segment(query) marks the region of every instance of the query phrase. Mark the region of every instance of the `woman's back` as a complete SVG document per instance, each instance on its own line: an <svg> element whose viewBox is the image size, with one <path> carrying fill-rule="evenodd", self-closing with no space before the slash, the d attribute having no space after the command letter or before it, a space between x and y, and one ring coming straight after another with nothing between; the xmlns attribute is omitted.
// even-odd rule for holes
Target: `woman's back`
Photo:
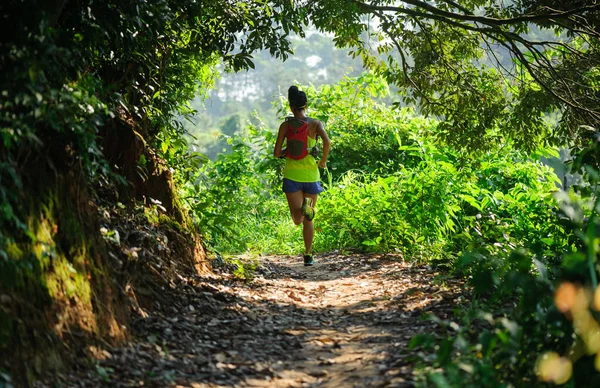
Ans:
<svg viewBox="0 0 600 388"><path fill-rule="evenodd" d="M318 182L320 179L320 175L316 161L312 155L308 154L304 158L296 160L288 157L286 159L286 164L283 172L284 178L290 179L297 182ZM308 123L308 133L307 144L308 150L316 145L316 135L317 121L308 117L305 119L300 119L293 117L291 117L286 120L286 124L291 126L296 129L301 128L306 123Z"/></svg>

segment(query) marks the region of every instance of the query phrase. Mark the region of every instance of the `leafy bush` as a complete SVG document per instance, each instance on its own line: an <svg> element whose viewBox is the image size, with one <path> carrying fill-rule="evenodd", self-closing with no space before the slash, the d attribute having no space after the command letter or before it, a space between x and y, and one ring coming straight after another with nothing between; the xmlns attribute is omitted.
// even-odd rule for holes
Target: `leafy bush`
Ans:
<svg viewBox="0 0 600 388"><path fill-rule="evenodd" d="M291 252L289 237L294 231L289 221L289 213L284 196L281 192L278 176L282 166L282 160L273 160L270 156L274 142L273 134L260 123L255 126L251 124L248 128L248 136L237 135L228 139L233 152L220 154L215 161L206 163L194 171L192 178L185 183L183 196L203 231L208 243L218 251L232 253L244 252L249 249L260 252Z"/></svg>
<svg viewBox="0 0 600 388"><path fill-rule="evenodd" d="M551 220L554 215L552 193L555 188L555 176L550 169L509 148L469 158L436 141L433 136L435 122L415 115L408 108L395 110L374 99L385 96L387 88L382 79L366 74L357 78L346 77L337 85L306 89L312 101L310 115L324 120L333 143L330 169L322 174L327 189L319 198L317 206L315 249L319 251L338 249L359 249L377 251L400 250L413 257L451 261L468 251L491 254L502 250L506 257L515 246L540 244L550 246L561 231ZM199 221L221 250L236 252L253 249L263 252L290 253L301 248L300 234L292 227L284 197L280 190L282 162L271 157L275 134L260 125L249 125L247 136L229 138L234 153L220 155L215 162L204 165L187 195ZM284 105L280 99L279 112L285 114ZM360 148L366 144L369 152L361 153Z"/></svg>
<svg viewBox="0 0 600 388"><path fill-rule="evenodd" d="M555 303L556 286L568 279L576 290L595 289L596 226L600 221L594 214L595 183L586 185L587 197L559 194L556 175L548 166L508 147L471 157L456 151L433 138L435 122L415 116L407 109L394 111L380 102L367 101L376 95L351 91L365 87L367 76L356 79L345 78L339 85L319 89L309 88L317 116L329 123L326 127L332 137L331 174L324 172L326 191L320 195L317 206L315 250L355 249L377 251L402 251L406 257L444 265L456 275L466 277L474 292L473 301L468 310L458 310L453 322L430 318L449 331L447 335L416 336L411 343L411 350L417 351L426 371L421 382L423 386L504 386L551 379L544 374L544 362L553 362L557 365L570 365L563 356L572 348L580 353L572 360L575 385L591 384L589 356L585 356L584 340L573 341L573 334L583 335ZM204 166L193 189L196 214L214 240L217 248L226 252L252 251L278 253L298 253L302 248L300 229L292 225L284 198L279 189L281 161L270 158L274 137L273 132L261 126L250 126L248 136L229 139L235 151ZM370 151L358 157L363 140ZM348 120L349 113L364 120ZM563 210L559 213L558 196Z"/></svg>
<svg viewBox="0 0 600 388"><path fill-rule="evenodd" d="M328 165L334 179L338 178L350 169L368 173L376 172L382 174L392 173L403 166L411 166L420 160L411 154L398 152L398 146L403 144L418 132L424 137L431 137L436 122L414 114L411 109L392 109L384 103L390 98L388 85L383 78L367 72L358 77L345 77L334 85L324 85L317 89L312 86L302 88L307 93L309 104L309 116L322 121L330 138L335 139L335 152L332 152L328 160ZM284 117L288 109L287 100L283 96L275 103L279 116Z"/></svg>
<svg viewBox="0 0 600 388"><path fill-rule="evenodd" d="M325 121L332 140L331 171L324 171L325 190L317 203L315 251L354 249L403 252L406 257L444 265L457 276L466 277L473 291L473 302L466 310L458 309L454 320L443 321L430 317L449 332L414 338L410 346L424 366L422 386L507 386L515 384L571 381L571 386L594 386L593 357L600 349L594 337L600 328L588 306L597 303L587 295L597 291L597 259L600 224L597 186L598 174L579 157L575 159L574 168L579 171L587 165L588 183L576 188L580 194L558 192L558 179L550 167L509 146L474 156L464 155L434 138L436 122L413 115L409 109L393 110L374 100L384 88L369 89L369 82L380 82L367 75L357 79L346 78L338 85L309 89L315 116ZM280 186L282 161L270 158L275 134L262 125L250 126L246 135L228 139L235 151L201 167L194 185L188 185L188 200L217 250L228 252L299 253L302 248L300 228L293 227ZM578 297L580 309L565 308L565 288ZM542 150L542 154L556 154L551 150ZM582 319L590 325L583 331ZM597 151L587 150L585 156Z"/></svg>
<svg viewBox="0 0 600 388"><path fill-rule="evenodd" d="M458 269L466 272L475 292L481 299L472 308L470 313L455 317L461 324L436 320L442 327L461 327L449 331L447 336L421 336L413 340L412 347L425 349L426 357L422 359L430 368L423 382L424 386L444 386L453 385L480 386L493 381L496 386L516 385L538 381L580 387L596 386L600 381L598 363L600 348L597 312L600 308L597 276L599 247L597 230L600 226L597 185L599 174L587 164L585 190L553 193L561 210L549 218L540 218L540 212L522 205L508 208L513 212L533 212L531 236L524 234L530 242L538 232L539 243L515 250L507 257L499 252L487 255L471 252L460 259ZM448 344L443 351L434 344Z"/></svg>

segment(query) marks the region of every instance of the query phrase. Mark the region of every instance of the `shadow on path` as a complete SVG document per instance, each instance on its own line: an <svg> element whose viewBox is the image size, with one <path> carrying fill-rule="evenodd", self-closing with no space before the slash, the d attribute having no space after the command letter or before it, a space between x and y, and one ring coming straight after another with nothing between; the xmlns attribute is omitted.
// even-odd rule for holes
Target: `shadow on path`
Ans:
<svg viewBox="0 0 600 388"><path fill-rule="evenodd" d="M48 385L133 387L139 386L226 387L397 387L413 386L412 363L406 346L414 334L434 331L434 324L419 318L425 311L432 311L441 318L449 317L457 306L462 286L455 281L442 287L434 284L435 272L426 267L409 265L392 256L378 255L330 255L319 258L315 267L304 267L297 258L266 257L262 262L266 275L251 282L234 281L226 276L218 279L185 278L174 288L164 290L164 299L169 301L168 305L155 303L144 318L139 317L133 325L135 338L125 347L100 351L97 365L82 367L68 375L56 376Z"/></svg>

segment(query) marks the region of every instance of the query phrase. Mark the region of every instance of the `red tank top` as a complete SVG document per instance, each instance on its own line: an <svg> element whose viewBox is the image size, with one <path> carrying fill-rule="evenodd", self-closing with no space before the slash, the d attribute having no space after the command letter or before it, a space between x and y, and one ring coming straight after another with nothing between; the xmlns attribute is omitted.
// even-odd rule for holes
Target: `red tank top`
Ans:
<svg viewBox="0 0 600 388"><path fill-rule="evenodd" d="M291 120L288 123L286 151L285 153L287 157L296 160L302 159L308 155L308 123L307 121L296 119L304 123L298 128L296 128L292 125Z"/></svg>

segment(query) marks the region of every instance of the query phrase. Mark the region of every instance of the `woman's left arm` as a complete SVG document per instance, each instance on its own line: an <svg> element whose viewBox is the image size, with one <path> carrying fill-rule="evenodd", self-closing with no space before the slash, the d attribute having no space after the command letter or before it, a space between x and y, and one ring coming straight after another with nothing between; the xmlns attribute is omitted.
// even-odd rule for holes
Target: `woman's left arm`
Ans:
<svg viewBox="0 0 600 388"><path fill-rule="evenodd" d="M318 121L317 124L317 134L323 141L323 153L321 158L318 163L319 167L324 168L326 167L328 156L330 150L330 146L331 142L327 134L324 129L322 122Z"/></svg>
<svg viewBox="0 0 600 388"><path fill-rule="evenodd" d="M276 142L273 154L275 158L278 158L282 156L281 153L283 142L285 138L286 134L286 128L285 123L282 123L279 128Z"/></svg>

